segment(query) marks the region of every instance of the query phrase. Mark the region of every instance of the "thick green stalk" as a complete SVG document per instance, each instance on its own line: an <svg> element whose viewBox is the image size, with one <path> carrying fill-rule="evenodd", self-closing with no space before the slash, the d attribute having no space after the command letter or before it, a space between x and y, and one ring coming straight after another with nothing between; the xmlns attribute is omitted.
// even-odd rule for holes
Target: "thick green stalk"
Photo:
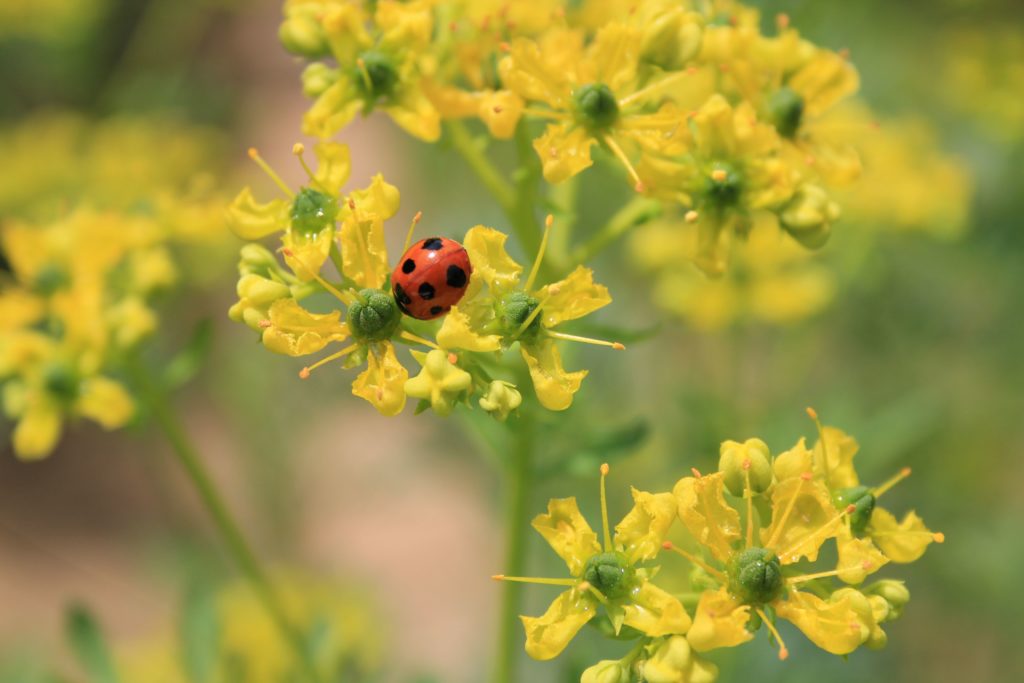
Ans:
<svg viewBox="0 0 1024 683"><path fill-rule="evenodd" d="M526 569L527 518L533 466L533 451L534 445L533 424L524 410L521 418L513 428L514 447L507 462L505 530L506 543L504 573L514 576L522 576ZM516 680L519 642L521 632L518 616L521 612L520 608L523 584L506 581L501 601L498 643L492 680L496 683L511 683Z"/></svg>
<svg viewBox="0 0 1024 683"><path fill-rule="evenodd" d="M449 121L446 125L449 139L453 147L476 174L506 214L511 215L515 212L516 198L513 189L500 172L493 164L473 138L463 123L459 121Z"/></svg>
<svg viewBox="0 0 1024 683"><path fill-rule="evenodd" d="M299 631L292 626L278 596L241 529L230 513L213 480L205 468L201 457L163 391L138 360L131 361L131 370L144 400L171 447L172 452L201 500L229 554L250 584L283 637L294 651L307 683L319 683L319 677Z"/></svg>

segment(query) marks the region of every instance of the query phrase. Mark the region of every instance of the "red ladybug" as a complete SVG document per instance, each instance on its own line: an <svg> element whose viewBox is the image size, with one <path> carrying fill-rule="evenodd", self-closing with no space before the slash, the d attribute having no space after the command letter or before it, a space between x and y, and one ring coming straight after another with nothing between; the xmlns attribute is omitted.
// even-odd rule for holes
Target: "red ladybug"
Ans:
<svg viewBox="0 0 1024 683"><path fill-rule="evenodd" d="M417 319L428 320L436 318L448 312L464 295L473 269L466 250L460 243L450 239L439 237L429 237L414 244L405 252L392 274L393 293L399 309L405 314Z"/></svg>

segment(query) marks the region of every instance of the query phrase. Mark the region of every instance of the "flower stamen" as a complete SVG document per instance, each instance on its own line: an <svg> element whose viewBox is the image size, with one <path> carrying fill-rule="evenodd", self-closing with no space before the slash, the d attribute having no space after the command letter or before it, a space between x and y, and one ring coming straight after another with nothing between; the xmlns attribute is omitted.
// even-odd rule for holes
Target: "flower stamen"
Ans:
<svg viewBox="0 0 1024 683"><path fill-rule="evenodd" d="M897 474L878 487L872 490L872 493L876 499L888 491L903 480L910 476L911 472L911 468L905 467Z"/></svg>
<svg viewBox="0 0 1024 683"><path fill-rule="evenodd" d="M634 182L634 188L636 192L641 193L645 191L646 187L635 168L616 141L609 135L604 135L601 139L612 152L615 157L624 165L629 175Z"/></svg>
<svg viewBox="0 0 1024 683"><path fill-rule="evenodd" d="M310 375L312 371L324 365L349 354L358 348L359 344L354 344L326 357L309 366L304 367L300 370L299 375L301 379L307 379Z"/></svg>
<svg viewBox="0 0 1024 683"><path fill-rule="evenodd" d="M762 609L758 608L755 611L765 624L769 631L779 644L780 647L778 656L780 660L784 660L788 658L788 651L780 634L774 624L770 621L765 613Z"/></svg>
<svg viewBox="0 0 1024 683"><path fill-rule="evenodd" d="M281 250L284 255L294 259L300 270L307 276L317 281L324 289L349 306L359 300L359 296L353 292L347 291L341 291L328 282L317 273L307 267L303 261L289 248L282 248Z"/></svg>
<svg viewBox="0 0 1024 683"><path fill-rule="evenodd" d="M545 220L545 227L540 246L536 257L528 277L524 286L524 290L528 292L532 289L535 280L544 257L549 240L550 233L553 225L553 215L548 214Z"/></svg>
<svg viewBox="0 0 1024 683"><path fill-rule="evenodd" d="M623 350L626 348L621 342L614 342L564 333L549 330L545 332L550 337L562 340L590 344L600 346L610 347L616 350Z"/></svg>
<svg viewBox="0 0 1024 683"><path fill-rule="evenodd" d="M409 249L416 226L422 220L422 211L417 211L417 212L412 219L410 226L407 233L403 247L403 254Z"/></svg>
<svg viewBox="0 0 1024 683"><path fill-rule="evenodd" d="M294 199L295 194L282 179L264 159L260 155L258 151L255 147L248 148L248 155L271 179L289 198Z"/></svg>
<svg viewBox="0 0 1024 683"><path fill-rule="evenodd" d="M665 541L661 544L663 549L677 553L692 563L700 567L724 585L728 582L728 576L723 572L713 567L702 559L692 554L677 547L670 541Z"/></svg>
<svg viewBox="0 0 1024 683"><path fill-rule="evenodd" d="M605 552L612 552L612 547L608 517L606 491L606 478L610 468L607 463L603 463L600 467L600 500L602 520L603 536L604 548Z"/></svg>
<svg viewBox="0 0 1024 683"><path fill-rule="evenodd" d="M826 487L830 487L830 467L827 442L824 435L824 429L817 413L812 407L807 407L806 411L808 415L815 423L818 434L819 441L822 447L823 473Z"/></svg>
<svg viewBox="0 0 1024 683"><path fill-rule="evenodd" d="M491 576L492 580L500 581L504 581L542 585L577 586L577 580L572 578L553 578L531 577L508 576L501 574Z"/></svg>

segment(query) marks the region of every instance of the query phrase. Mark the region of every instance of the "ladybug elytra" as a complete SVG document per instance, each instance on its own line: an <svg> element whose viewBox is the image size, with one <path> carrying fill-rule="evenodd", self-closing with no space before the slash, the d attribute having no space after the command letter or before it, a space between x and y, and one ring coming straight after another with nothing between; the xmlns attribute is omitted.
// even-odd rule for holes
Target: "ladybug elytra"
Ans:
<svg viewBox="0 0 1024 683"><path fill-rule="evenodd" d="M450 239L439 237L430 237L413 244L402 256L392 274L393 293L398 306L403 313L417 319L426 320L434 319L448 312L464 295L473 270L466 249L459 243Z"/></svg>

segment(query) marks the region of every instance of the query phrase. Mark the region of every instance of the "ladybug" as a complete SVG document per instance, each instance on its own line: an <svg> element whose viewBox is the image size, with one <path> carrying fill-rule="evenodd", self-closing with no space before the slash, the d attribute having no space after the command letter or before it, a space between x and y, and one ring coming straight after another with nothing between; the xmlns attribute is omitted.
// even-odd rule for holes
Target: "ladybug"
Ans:
<svg viewBox="0 0 1024 683"><path fill-rule="evenodd" d="M445 314L463 297L473 271L466 249L459 243L450 239L439 237L430 237L413 244L403 255L392 274L393 293L399 309L405 314L417 319L430 320Z"/></svg>

